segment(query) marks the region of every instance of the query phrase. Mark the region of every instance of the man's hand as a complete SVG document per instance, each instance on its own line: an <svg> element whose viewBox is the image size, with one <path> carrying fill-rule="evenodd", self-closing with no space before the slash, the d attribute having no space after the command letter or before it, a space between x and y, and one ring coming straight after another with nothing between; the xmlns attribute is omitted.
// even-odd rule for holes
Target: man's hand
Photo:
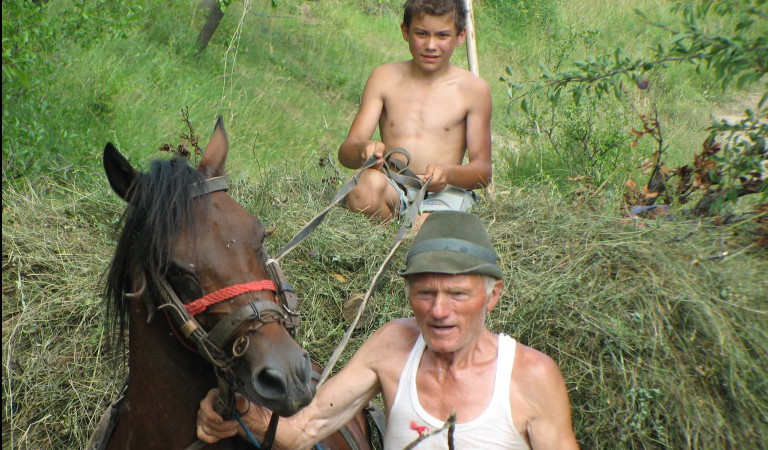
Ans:
<svg viewBox="0 0 768 450"><path fill-rule="evenodd" d="M201 401L197 416L197 437L202 441L211 444L223 439L235 436L237 433L238 422L235 420L225 420L214 410L214 405L219 393L218 389L211 389L206 396ZM244 416L249 413L252 408L248 400L241 396L237 395L235 403L237 411L246 411L240 414Z"/></svg>

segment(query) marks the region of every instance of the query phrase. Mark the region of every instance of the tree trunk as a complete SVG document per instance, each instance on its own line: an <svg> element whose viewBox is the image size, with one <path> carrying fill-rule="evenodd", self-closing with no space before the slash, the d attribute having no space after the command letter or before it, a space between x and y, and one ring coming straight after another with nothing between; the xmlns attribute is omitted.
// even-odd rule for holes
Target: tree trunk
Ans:
<svg viewBox="0 0 768 450"><path fill-rule="evenodd" d="M208 18L198 37L197 42L198 51L204 51L210 40L218 27L221 20L224 14L220 8L219 3L215 0L207 0L206 3L209 9L209 13Z"/></svg>

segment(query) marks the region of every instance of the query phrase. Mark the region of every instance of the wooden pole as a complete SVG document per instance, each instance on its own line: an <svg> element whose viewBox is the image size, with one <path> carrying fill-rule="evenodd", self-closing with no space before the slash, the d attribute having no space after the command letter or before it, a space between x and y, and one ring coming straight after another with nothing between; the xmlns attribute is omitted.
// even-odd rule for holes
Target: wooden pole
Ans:
<svg viewBox="0 0 768 450"><path fill-rule="evenodd" d="M472 0L464 0L465 6L467 12L466 27L466 33L467 53L469 70L475 75L479 76L479 69L477 57L477 52L475 35L474 18L472 3Z"/></svg>
<svg viewBox="0 0 768 450"><path fill-rule="evenodd" d="M467 12L465 29L466 30L467 57L469 70L475 75L479 76L479 67L478 63L476 42L474 20L474 16L472 4L472 0L464 0L465 8ZM493 185L491 181L485 188L486 198L493 199L494 193Z"/></svg>

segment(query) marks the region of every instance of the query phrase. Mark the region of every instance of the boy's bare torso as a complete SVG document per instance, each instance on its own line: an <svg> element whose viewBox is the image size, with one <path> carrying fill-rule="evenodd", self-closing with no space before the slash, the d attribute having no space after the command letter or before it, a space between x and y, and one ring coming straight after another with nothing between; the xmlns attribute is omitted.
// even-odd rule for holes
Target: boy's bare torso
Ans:
<svg viewBox="0 0 768 450"><path fill-rule="evenodd" d="M411 61L390 64L380 67L375 74L377 83L381 89L380 93L384 103L379 125L382 141L386 143L388 151L399 147L408 150L411 155L411 169L418 174L423 174L428 163L440 163L461 165L466 148L467 136L467 116L470 107L467 95L471 74L463 69L454 67L438 79L430 80L419 79L411 74Z"/></svg>

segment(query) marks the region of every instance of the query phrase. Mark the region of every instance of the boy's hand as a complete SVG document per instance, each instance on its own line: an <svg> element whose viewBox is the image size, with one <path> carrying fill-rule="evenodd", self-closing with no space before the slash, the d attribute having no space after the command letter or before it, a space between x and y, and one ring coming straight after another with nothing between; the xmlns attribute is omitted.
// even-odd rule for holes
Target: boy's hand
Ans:
<svg viewBox="0 0 768 450"><path fill-rule="evenodd" d="M211 389L206 396L201 401L197 416L197 436L200 440L209 444L215 443L221 439L228 438L236 435L238 422L235 420L224 420L214 409L214 405L219 393L218 389ZM248 400L243 397L238 395L235 403L238 411L245 411L250 408Z"/></svg>
<svg viewBox="0 0 768 450"><path fill-rule="evenodd" d="M440 192L449 184L450 170L450 166L445 164L427 164L426 171L422 178L423 182L431 178L427 191L431 192Z"/></svg>
<svg viewBox="0 0 768 450"><path fill-rule="evenodd" d="M361 163L365 163L372 155L376 155L377 163L371 168L375 169L379 169L383 166L384 162L384 153L386 149L385 144L379 141L369 141L366 145L361 155Z"/></svg>

